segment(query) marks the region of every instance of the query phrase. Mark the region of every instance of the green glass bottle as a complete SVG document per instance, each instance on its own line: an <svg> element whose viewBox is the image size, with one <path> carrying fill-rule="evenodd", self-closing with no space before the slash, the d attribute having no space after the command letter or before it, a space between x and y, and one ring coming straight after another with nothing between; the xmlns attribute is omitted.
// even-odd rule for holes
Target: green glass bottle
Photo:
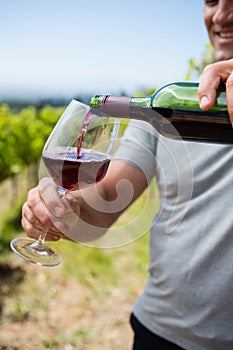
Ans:
<svg viewBox="0 0 233 350"><path fill-rule="evenodd" d="M192 141L219 142L222 143L233 143L233 129L231 125L227 109L225 87L223 86L219 89L215 105L208 111L202 111L199 106L198 93L198 83L188 82L175 82L164 86L156 91L153 95L142 97L132 97L103 95L92 97L90 103L91 107L104 113L115 117L137 119L147 121L163 135L172 139L180 139Z"/></svg>

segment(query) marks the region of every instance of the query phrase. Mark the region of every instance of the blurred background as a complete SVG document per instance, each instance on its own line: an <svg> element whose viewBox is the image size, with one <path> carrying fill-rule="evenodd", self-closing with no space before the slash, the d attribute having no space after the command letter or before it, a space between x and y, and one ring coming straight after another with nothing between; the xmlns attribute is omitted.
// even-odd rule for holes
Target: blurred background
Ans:
<svg viewBox="0 0 233 350"><path fill-rule="evenodd" d="M202 17L203 0L189 1L182 0L175 2L171 0L163 1L125 1L121 0L111 3L105 0L101 1L88 1L70 0L65 1L48 0L14 0L8 1L2 0L1 7L0 38L1 42L0 91L0 98L12 98L35 99L57 97L70 99L72 96L124 92L131 95L138 89L152 88L165 83L184 79L191 58L199 58L202 54L208 40Z"/></svg>
<svg viewBox="0 0 233 350"><path fill-rule="evenodd" d="M154 0L143 1L134 0L111 2L107 1L51 0L1 0L0 41L1 45L0 66L0 180L1 193L0 204L0 350L20 349L61 349L65 350L80 349L130 349L132 334L127 322L133 303L142 290L146 280L148 263L148 235L127 246L112 250L102 250L83 246L64 241L56 243L56 250L60 250L63 260L62 265L53 269L38 267L21 260L10 251L9 242L14 236L23 234L20 224L22 204L29 188L38 182L38 165L44 143L64 109L73 97L88 104L91 96L96 94L147 95L166 83L185 80L197 80L204 66L214 58L203 21L203 0L158 1Z"/></svg>

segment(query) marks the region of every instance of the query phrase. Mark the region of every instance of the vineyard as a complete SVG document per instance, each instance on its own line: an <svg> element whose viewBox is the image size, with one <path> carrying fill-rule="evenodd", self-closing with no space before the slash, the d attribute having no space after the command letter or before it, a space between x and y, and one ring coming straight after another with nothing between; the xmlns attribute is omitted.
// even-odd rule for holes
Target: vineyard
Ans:
<svg viewBox="0 0 233 350"><path fill-rule="evenodd" d="M34 184L38 174L38 162L41 156L43 146L51 131L64 110L64 107L53 107L49 105L39 108L35 106L29 106L16 111L7 104L4 103L0 105L0 155L0 186L1 190L0 209L0 244L1 260L4 260L5 255L9 252L9 243L11 239L15 228L20 227L21 208L22 202L26 194L29 187Z"/></svg>
<svg viewBox="0 0 233 350"><path fill-rule="evenodd" d="M7 104L2 104L0 107L0 128L1 132L0 137L0 170L1 168L0 177L0 181L2 181L6 178L14 175L20 172L26 166L40 158L43 145L54 125L62 113L64 108L60 107L56 107L46 106L38 110L35 106L30 106L21 110L17 113L12 111Z"/></svg>

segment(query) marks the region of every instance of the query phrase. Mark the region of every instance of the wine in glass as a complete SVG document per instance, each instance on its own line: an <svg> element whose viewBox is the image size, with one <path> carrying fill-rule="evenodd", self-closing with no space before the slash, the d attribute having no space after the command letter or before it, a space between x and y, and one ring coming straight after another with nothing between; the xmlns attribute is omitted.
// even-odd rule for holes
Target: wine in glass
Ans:
<svg viewBox="0 0 233 350"><path fill-rule="evenodd" d="M56 184L58 188L58 192L61 197L67 192L76 190L93 185L103 179L107 171L114 149L117 138L119 127L119 123L117 119L108 117L84 104L74 100L72 100L59 120L45 144L42 154L43 163ZM58 265L61 261L60 255L50 247L45 244L45 240L48 228L45 228L37 240L29 238L15 238L11 243L12 250L22 257L38 265L51 266Z"/></svg>

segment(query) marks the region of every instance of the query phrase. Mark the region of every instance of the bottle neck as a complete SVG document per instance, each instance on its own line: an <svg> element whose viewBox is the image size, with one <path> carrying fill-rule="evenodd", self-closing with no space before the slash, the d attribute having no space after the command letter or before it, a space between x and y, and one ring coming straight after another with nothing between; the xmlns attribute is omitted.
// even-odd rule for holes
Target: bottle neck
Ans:
<svg viewBox="0 0 233 350"><path fill-rule="evenodd" d="M128 118L131 97L121 96L104 95L100 96L97 95L91 99L90 105L93 108L100 111L105 114L120 118Z"/></svg>
<svg viewBox="0 0 233 350"><path fill-rule="evenodd" d="M100 111L105 114L120 118L129 118L130 116L130 111L131 107L138 107L151 108L152 104L152 100L151 96L141 97L130 97L122 96L102 95L98 95L96 96L91 98L90 104L92 108Z"/></svg>
<svg viewBox="0 0 233 350"><path fill-rule="evenodd" d="M152 107L152 96L144 96L142 97L132 97L130 103L131 105L135 105L136 106L149 108Z"/></svg>

